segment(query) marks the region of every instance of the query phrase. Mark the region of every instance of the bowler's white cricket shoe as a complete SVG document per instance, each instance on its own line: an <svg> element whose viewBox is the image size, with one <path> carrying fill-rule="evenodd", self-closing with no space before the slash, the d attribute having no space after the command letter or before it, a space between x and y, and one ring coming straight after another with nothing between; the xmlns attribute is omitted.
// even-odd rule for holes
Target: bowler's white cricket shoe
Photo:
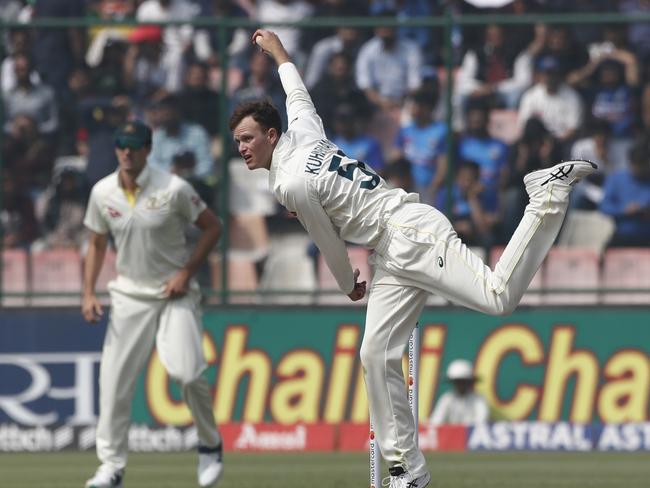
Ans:
<svg viewBox="0 0 650 488"><path fill-rule="evenodd" d="M530 173L525 176L523 180L526 186L526 190L531 198L538 196L543 193L552 192L554 187L560 186L568 189L581 179L596 171L598 166L594 163L586 160L572 160L559 163L552 167L538 170Z"/></svg>
<svg viewBox="0 0 650 488"><path fill-rule="evenodd" d="M211 448L199 447L199 462L197 472L199 486L203 488L212 487L217 483L221 476L223 471L222 450L222 446L218 446L217 448Z"/></svg>
<svg viewBox="0 0 650 488"><path fill-rule="evenodd" d="M382 486L386 486L389 488L423 488L429 485L431 478L430 472L428 472L416 478L414 478L400 466L389 468L391 476L387 477L382 480Z"/></svg>
<svg viewBox="0 0 650 488"><path fill-rule="evenodd" d="M116 470L107 465L102 464L98 469L93 477L86 482L85 488L123 488L123 481L125 473L123 469Z"/></svg>

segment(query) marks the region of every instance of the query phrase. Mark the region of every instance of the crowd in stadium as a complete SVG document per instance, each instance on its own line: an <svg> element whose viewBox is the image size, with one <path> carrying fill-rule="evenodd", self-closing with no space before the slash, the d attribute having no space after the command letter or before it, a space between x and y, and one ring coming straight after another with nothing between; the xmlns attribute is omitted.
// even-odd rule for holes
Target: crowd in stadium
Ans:
<svg viewBox="0 0 650 488"><path fill-rule="evenodd" d="M459 234L469 245L487 247L507 242L526 204L522 175L568 158L590 159L603 169L576 192L573 207L598 211L611 217L616 225L610 246L650 246L650 22L605 24L457 25L452 32L452 70L447 69L443 27L400 27L274 28L300 69L330 138L347 154L370 165L391 183L420 193L421 199L447 212ZM187 24L161 27L149 23L228 16L265 23L337 16L407 18L443 15L449 8L454 13L565 13L596 12L649 13L650 3L641 0L564 2L556 0L514 1L498 9L480 9L465 1L387 0L60 0L0 1L1 19L25 25L4 30L1 78L4 112L1 222L4 248L42 249L83 246L85 235L82 222L90 186L116 169L113 134L116 127L130 118L143 119L155 129L150 164L182 175L192 182L209 205L216 206L225 145L232 140L219 121L220 110L229 110L240 102L268 96L278 107L284 105L284 94L272 61L250 44L251 29L238 27L221 37L216 29ZM140 25L30 29L30 21L56 17L139 21ZM447 124L447 83L452 82L451 127ZM225 81L228 107L222 107L220 93ZM228 64L220 58L221 48L228 54ZM452 164L446 159L451 140Z"/></svg>

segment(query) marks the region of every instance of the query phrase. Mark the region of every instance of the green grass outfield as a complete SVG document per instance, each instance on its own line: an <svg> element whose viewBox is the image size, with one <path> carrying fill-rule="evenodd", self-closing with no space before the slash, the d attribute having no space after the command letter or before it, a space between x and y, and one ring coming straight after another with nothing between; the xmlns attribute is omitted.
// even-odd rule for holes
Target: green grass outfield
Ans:
<svg viewBox="0 0 650 488"><path fill-rule="evenodd" d="M521 488L650 488L650 453L437 453L426 455L433 476L430 488L472 488L476 487ZM306 487L331 488L364 488L368 486L368 457L362 453L246 454L226 453L226 472L218 488L302 488ZM97 466L93 452L64 452L31 454L0 453L0 488L70 488L81 487ZM194 453L147 454L132 453L130 457L125 486L129 488L179 488L196 486L195 475L196 457Z"/></svg>

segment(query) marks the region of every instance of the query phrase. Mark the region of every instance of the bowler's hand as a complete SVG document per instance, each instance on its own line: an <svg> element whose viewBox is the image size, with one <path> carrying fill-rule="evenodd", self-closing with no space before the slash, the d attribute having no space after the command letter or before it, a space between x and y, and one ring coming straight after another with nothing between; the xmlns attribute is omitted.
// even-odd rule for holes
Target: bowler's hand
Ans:
<svg viewBox="0 0 650 488"><path fill-rule="evenodd" d="M103 315L103 310L101 305L95 294L84 294L82 302L82 314L85 320L92 323L95 323L99 321Z"/></svg>
<svg viewBox="0 0 650 488"><path fill-rule="evenodd" d="M354 269L354 276L355 284L354 288L352 292L347 295L353 301L357 301L361 299L365 296L366 292L366 281L361 282L357 282L358 276L359 278L360 273L359 269Z"/></svg>
<svg viewBox="0 0 650 488"><path fill-rule="evenodd" d="M271 55L278 65L290 61L289 56L278 36L274 32L263 29L258 29L253 33L252 38L253 44L259 46L262 50L262 51Z"/></svg>
<svg viewBox="0 0 650 488"><path fill-rule="evenodd" d="M166 298L174 299L179 298L187 294L189 287L190 273L185 269L180 269L166 284L165 289L163 295Z"/></svg>

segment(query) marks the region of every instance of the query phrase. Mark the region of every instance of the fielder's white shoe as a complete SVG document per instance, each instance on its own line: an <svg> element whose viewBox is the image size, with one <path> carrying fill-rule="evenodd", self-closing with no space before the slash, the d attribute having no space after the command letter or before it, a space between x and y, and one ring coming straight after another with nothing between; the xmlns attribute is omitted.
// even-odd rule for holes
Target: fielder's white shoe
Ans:
<svg viewBox="0 0 650 488"><path fill-rule="evenodd" d="M586 160L571 160L559 163L552 167L538 170L530 173L525 176L523 180L526 186L526 190L531 198L558 185L569 188L581 179L597 170L597 164Z"/></svg>
<svg viewBox="0 0 650 488"><path fill-rule="evenodd" d="M221 476L223 471L222 450L222 446L221 445L216 448L199 447L199 462L197 472L198 482L200 487L205 488L214 486L217 483Z"/></svg>
<svg viewBox="0 0 650 488"><path fill-rule="evenodd" d="M431 478L431 476L429 472L416 478L414 478L400 466L389 468L389 472L392 476L387 477L382 480L382 486L386 486L389 488L423 488L429 485Z"/></svg>
<svg viewBox="0 0 650 488"><path fill-rule="evenodd" d="M107 465L102 464L98 469L93 477L86 482L85 488L122 488L125 471L122 469L116 470Z"/></svg>

